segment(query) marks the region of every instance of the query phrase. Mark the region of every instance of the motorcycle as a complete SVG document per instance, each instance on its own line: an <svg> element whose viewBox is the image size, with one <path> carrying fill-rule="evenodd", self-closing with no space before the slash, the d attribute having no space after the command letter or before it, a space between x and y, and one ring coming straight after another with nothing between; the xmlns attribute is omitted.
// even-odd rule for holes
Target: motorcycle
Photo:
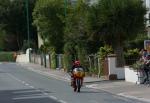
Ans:
<svg viewBox="0 0 150 103"><path fill-rule="evenodd" d="M83 79L85 75L85 73L83 69L84 68L74 68L73 73L73 77L74 79L73 84L74 92L77 92L75 91L80 92L81 86L82 88Z"/></svg>

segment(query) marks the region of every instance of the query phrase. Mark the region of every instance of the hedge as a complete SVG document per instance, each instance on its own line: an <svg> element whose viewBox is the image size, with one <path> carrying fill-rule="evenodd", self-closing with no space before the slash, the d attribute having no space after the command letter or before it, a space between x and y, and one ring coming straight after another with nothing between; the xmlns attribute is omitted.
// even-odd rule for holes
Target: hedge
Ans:
<svg viewBox="0 0 150 103"><path fill-rule="evenodd" d="M15 52L0 52L0 62L15 62L14 53Z"/></svg>

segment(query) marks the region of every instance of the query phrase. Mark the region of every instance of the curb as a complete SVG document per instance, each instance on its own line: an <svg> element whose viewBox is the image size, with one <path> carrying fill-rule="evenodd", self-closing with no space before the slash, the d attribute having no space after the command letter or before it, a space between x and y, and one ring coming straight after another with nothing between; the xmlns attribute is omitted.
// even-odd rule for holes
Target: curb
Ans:
<svg viewBox="0 0 150 103"><path fill-rule="evenodd" d="M150 103L150 100L149 99L134 97L136 96L127 95L123 93L120 93L116 95L122 96L128 98L139 100L141 101Z"/></svg>

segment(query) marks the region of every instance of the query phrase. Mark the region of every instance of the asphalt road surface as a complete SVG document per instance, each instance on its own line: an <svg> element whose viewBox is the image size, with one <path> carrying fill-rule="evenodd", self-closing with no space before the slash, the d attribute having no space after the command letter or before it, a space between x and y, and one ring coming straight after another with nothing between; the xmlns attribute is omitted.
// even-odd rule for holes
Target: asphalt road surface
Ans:
<svg viewBox="0 0 150 103"><path fill-rule="evenodd" d="M119 96L114 95L101 90L91 89L84 87L82 88L80 93L73 92L73 90L70 86L68 82L63 81L59 80L46 76L39 74L24 68L20 66L15 63L1 63L0 66L0 103L145 103L143 102Z"/></svg>

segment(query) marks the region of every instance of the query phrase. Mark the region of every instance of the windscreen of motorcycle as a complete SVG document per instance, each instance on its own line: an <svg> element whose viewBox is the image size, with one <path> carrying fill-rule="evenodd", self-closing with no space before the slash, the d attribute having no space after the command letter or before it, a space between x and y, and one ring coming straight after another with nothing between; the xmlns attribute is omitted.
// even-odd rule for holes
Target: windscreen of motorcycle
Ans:
<svg viewBox="0 0 150 103"><path fill-rule="evenodd" d="M75 77L84 77L85 75L83 68L74 68L73 73Z"/></svg>
<svg viewBox="0 0 150 103"><path fill-rule="evenodd" d="M77 72L84 72L83 68L74 68L74 70L72 71Z"/></svg>

